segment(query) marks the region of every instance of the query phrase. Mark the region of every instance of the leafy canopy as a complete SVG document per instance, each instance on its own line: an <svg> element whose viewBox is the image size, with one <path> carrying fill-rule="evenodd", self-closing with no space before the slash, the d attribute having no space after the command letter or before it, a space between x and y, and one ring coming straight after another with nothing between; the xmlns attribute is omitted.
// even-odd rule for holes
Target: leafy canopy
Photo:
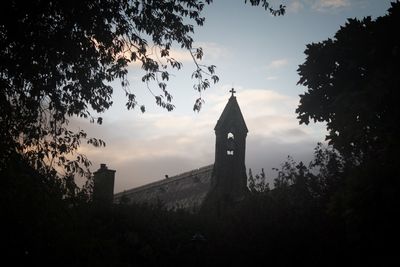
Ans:
<svg viewBox="0 0 400 267"><path fill-rule="evenodd" d="M388 14L375 20L368 17L361 19L350 19L335 35L333 39L329 39L322 42L309 44L304 52L307 56L306 61L297 69L300 76L299 84L306 86L308 90L300 96L300 103L296 111L300 122L307 124L312 120L322 122L326 122L329 133L327 139L344 155L360 160L367 155L384 156L388 150L399 148L398 135L399 131L400 111L398 103L400 78L399 74L400 49L400 39L397 33L397 26L400 22L400 4L397 0L388 11Z"/></svg>
<svg viewBox="0 0 400 267"><path fill-rule="evenodd" d="M168 0L164 1L142 0L107 0L91 1L87 0L57 1L23 1L11 0L3 3L0 12L0 146L1 153L0 168L6 163L10 153L17 152L24 155L37 169L48 169L54 171L53 166L64 168L66 174L79 172L83 173L82 166L87 168L90 163L84 155L79 155L74 159L68 156L75 152L83 139L96 146L104 145L103 141L93 138L88 138L84 131L72 132L67 127L70 116L77 116L101 124L103 119L94 115L106 111L112 104L113 88L109 85L112 80L119 79L127 98L126 106L129 110L139 106L141 111L145 112L145 106L140 104L127 79L128 65L134 63L139 64L144 72L142 79L155 99L155 103L169 111L173 110L172 96L167 89L171 69L180 69L183 64L170 56L171 49L176 46L189 51L195 64L195 70L192 76L195 80L194 89L200 93L218 81L214 65L206 66L199 63L203 55L203 50L199 47L193 47L194 25L202 26L205 20L201 12L212 0L199 1L195 0ZM285 11L282 6L276 11L263 1L250 1L252 5L261 5L274 15L279 15ZM200 94L193 109L199 111L203 102ZM151 88L150 83L155 84L156 90Z"/></svg>

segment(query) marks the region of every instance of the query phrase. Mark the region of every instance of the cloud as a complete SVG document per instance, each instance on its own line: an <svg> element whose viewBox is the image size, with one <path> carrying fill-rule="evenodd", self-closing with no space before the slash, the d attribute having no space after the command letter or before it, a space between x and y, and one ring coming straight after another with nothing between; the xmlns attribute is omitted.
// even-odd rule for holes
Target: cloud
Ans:
<svg viewBox="0 0 400 267"><path fill-rule="evenodd" d="M276 76L268 76L267 75L266 80L271 81L273 80L277 80L279 78Z"/></svg>
<svg viewBox="0 0 400 267"><path fill-rule="evenodd" d="M218 60L229 57L231 54L228 48L222 46L214 42L193 42L193 48L197 48L202 47L204 55L202 60L206 60L213 61ZM192 62L193 60L191 55L189 51L185 49L178 48L172 47L169 52L169 57L173 58L178 61L183 63L186 62ZM157 46L153 46L148 52L149 57L155 60L159 60L165 64L166 64L166 59L161 57L160 50ZM131 63L131 65L139 67L141 66L141 61L136 61Z"/></svg>
<svg viewBox="0 0 400 267"><path fill-rule="evenodd" d="M214 62L217 60L225 59L229 58L233 55L232 54L229 48L214 42L197 42L193 44L193 47L201 47L203 50L204 55L203 60Z"/></svg>
<svg viewBox="0 0 400 267"><path fill-rule="evenodd" d="M192 58L189 51L188 50L180 49L174 49L174 48L170 50L170 52L169 56L180 62L191 62L192 60Z"/></svg>
<svg viewBox="0 0 400 267"><path fill-rule="evenodd" d="M283 67L287 66L289 62L288 59L278 59L274 60L267 65L267 69L273 70L282 68Z"/></svg>
<svg viewBox="0 0 400 267"><path fill-rule="evenodd" d="M171 48L169 52L169 57L174 59L182 63L186 62L190 62L193 60L189 51L184 49L175 48ZM163 64L167 64L165 57L161 57L160 49L158 47L154 46L147 52L148 57L154 60ZM129 64L130 67L137 68L141 68L142 64L143 63L139 60L135 60L137 61L131 61Z"/></svg>
<svg viewBox="0 0 400 267"><path fill-rule="evenodd" d="M305 140L301 142L289 143L283 143L274 138L265 138L261 139L256 136L249 136L247 140L246 149L246 165L247 169L251 168L254 175L255 174L260 173L262 168L265 170L267 181L271 184L273 184L273 178L275 178L277 174L272 168L278 168L286 161L288 156L291 156L297 162L302 161L307 164L312 158L313 154L313 149L316 145L315 140Z"/></svg>
<svg viewBox="0 0 400 267"><path fill-rule="evenodd" d="M219 44L212 42L197 42L193 44L193 49L201 47L203 50L203 56L201 60L196 59L198 63L204 65L215 64L220 61L230 59L232 56L230 49ZM194 70L195 64L193 60L192 56L188 50L177 47L172 47L169 52L169 57L183 64L183 69L188 65L190 70ZM130 81L142 81L142 76L147 73L142 69L142 62L138 60L130 62L128 65L129 71L129 77ZM168 70L172 75L174 72L174 70L167 61L165 57L161 57L159 48L155 46L150 50L148 52L148 56L160 64L168 65ZM132 75L133 72L136 75Z"/></svg>
<svg viewBox="0 0 400 267"><path fill-rule="evenodd" d="M290 13L297 13L303 10L308 7L309 7L314 10L319 12L323 12L332 11L341 8L348 7L351 5L350 0L292 0L291 2L287 4L287 12Z"/></svg>
<svg viewBox="0 0 400 267"><path fill-rule="evenodd" d="M291 2L287 5L287 12L292 13L297 13L302 10L304 9L304 4L299 0L295 0Z"/></svg>
<svg viewBox="0 0 400 267"><path fill-rule="evenodd" d="M314 10L323 11L335 9L345 7L350 6L350 4L348 0L317 0L312 6L312 7Z"/></svg>

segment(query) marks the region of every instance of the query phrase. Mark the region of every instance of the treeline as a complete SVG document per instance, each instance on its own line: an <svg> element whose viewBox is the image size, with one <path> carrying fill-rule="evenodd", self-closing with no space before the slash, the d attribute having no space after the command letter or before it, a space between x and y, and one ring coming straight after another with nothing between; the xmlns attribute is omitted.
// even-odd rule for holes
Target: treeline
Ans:
<svg viewBox="0 0 400 267"><path fill-rule="evenodd" d="M392 180L390 169L379 170L372 164L348 165L336 150L318 145L315 151L314 159L307 165L288 159L277 172L272 189L265 182L265 174L249 175L249 193L243 202L233 204L217 217L205 213L191 214L182 210L168 211L159 206L134 205L93 206L88 195L77 190L75 196L65 194L65 185L54 179L39 174L21 160L15 159L9 167L1 173L3 183L1 190L2 229L4 258L14 263L67 266L240 266L260 263L287 266L298 264L331 266L368 263L382 264L387 263L396 255L392 245L398 232L397 186L388 182Z"/></svg>

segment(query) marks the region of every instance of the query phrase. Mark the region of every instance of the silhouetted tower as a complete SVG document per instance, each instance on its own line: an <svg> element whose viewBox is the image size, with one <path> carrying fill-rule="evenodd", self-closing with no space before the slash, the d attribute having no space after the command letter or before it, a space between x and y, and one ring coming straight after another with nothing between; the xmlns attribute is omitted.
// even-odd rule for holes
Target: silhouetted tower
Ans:
<svg viewBox="0 0 400 267"><path fill-rule="evenodd" d="M246 139L248 131L247 127L237 101L234 95L235 92L233 88L231 91L232 94L219 119L214 129L216 137L215 160L211 184L212 188L208 196L205 204L210 207L210 205L216 207L218 214L229 205L242 199L247 191L247 179L245 162Z"/></svg>
<svg viewBox="0 0 400 267"><path fill-rule="evenodd" d="M111 170L107 168L106 164L100 164L100 169L95 172L94 173L93 202L98 205L111 205L113 202L114 180L115 180L115 170Z"/></svg>

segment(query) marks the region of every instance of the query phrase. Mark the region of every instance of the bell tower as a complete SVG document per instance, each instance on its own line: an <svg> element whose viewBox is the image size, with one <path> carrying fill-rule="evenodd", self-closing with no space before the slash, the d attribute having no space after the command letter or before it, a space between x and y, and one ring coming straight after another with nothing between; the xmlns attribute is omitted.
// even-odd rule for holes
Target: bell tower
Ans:
<svg viewBox="0 0 400 267"><path fill-rule="evenodd" d="M247 187L247 179L245 162L246 139L248 130L239 106L236 98L234 89L232 88L230 97L214 129L216 137L214 170L212 174L211 189L207 197L207 206L214 206L219 214L221 210L225 208L229 205L242 199L248 190Z"/></svg>

